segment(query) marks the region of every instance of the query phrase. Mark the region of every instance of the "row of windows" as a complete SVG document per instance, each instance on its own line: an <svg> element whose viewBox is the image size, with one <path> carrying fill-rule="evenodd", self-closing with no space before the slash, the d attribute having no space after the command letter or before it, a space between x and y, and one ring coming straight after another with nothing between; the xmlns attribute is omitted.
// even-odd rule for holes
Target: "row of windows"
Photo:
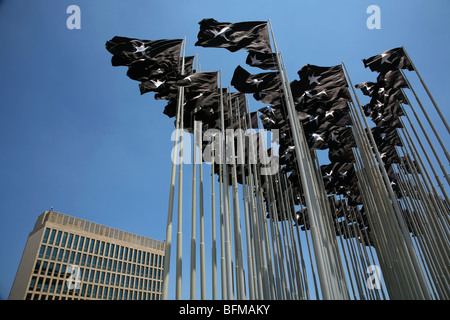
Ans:
<svg viewBox="0 0 450 320"><path fill-rule="evenodd" d="M80 267L77 271L69 270L67 265L44 261L37 260L34 270L34 274L53 277L66 278L72 275L76 275L80 281L102 284L126 287L142 290L149 290L158 291L154 288L159 286L159 280L161 279L161 270L156 270L153 279L140 278L97 270L84 268Z"/></svg>
<svg viewBox="0 0 450 320"><path fill-rule="evenodd" d="M153 260L162 256L140 250L126 247L103 241L97 240L82 236L49 228L46 228L43 237L42 242L46 244L52 245L85 252L85 253L89 253L136 263L141 264L152 265L161 262L159 258L159 262Z"/></svg>
<svg viewBox="0 0 450 320"><path fill-rule="evenodd" d="M107 288L103 289L99 288L97 289L97 293L95 297L92 294L90 297L86 296L82 297L78 296L62 296L55 294L27 293L26 300L84 300L88 298L92 299L113 300L161 300L161 294L155 293L133 291L124 289L111 288L108 290Z"/></svg>
<svg viewBox="0 0 450 320"><path fill-rule="evenodd" d="M134 275L146 277L150 277L154 276L161 277L161 274L162 256L156 255L156 267L152 267L106 258L100 257L93 255L60 248L42 245L41 246L38 255L38 259L48 259L54 261L72 264L83 267L89 267L101 269L114 272Z"/></svg>
<svg viewBox="0 0 450 320"><path fill-rule="evenodd" d="M78 288L73 287L70 289L65 279L54 279L32 276L28 290L31 291L54 294L59 294L101 299L115 299L113 300L130 299L128 293L136 294L137 295L151 291L160 294L162 291L162 286L161 282L155 281L148 281L150 284L147 291L147 279L136 279L135 283L139 283L140 286L123 288L111 287L89 283L79 283L80 287ZM126 295L125 298L119 294L123 291Z"/></svg>

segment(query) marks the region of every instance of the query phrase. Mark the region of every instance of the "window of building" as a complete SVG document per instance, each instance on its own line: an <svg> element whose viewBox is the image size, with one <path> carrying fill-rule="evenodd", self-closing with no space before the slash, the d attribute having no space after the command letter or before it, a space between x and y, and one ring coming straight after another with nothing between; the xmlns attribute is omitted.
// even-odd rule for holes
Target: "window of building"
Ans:
<svg viewBox="0 0 450 320"><path fill-rule="evenodd" d="M36 283L37 277L35 276L34 275L31 279L30 284L28 290L32 291L32 289L33 291Z"/></svg>
<svg viewBox="0 0 450 320"><path fill-rule="evenodd" d="M42 264L41 273L39 274L44 275L45 275L47 268L48 262L46 261L45 260Z"/></svg>
<svg viewBox="0 0 450 320"><path fill-rule="evenodd" d="M43 238L42 243L47 243L49 234L50 232L50 228L46 228L44 234Z"/></svg>
<svg viewBox="0 0 450 320"><path fill-rule="evenodd" d="M65 277L66 269L66 265L62 264L61 266L61 270L60 275L61 277Z"/></svg>
<svg viewBox="0 0 450 320"><path fill-rule="evenodd" d="M84 297L86 293L86 289L87 285L88 284L84 283L81 288L80 295L82 297Z"/></svg>
<svg viewBox="0 0 450 320"><path fill-rule="evenodd" d="M107 257L109 255L110 245L111 244L107 243L105 245L105 254L103 254Z"/></svg>
<svg viewBox="0 0 450 320"><path fill-rule="evenodd" d="M49 259L50 257L51 252L52 248L51 246L47 246L46 252L45 255L45 259Z"/></svg>
<svg viewBox="0 0 450 320"><path fill-rule="evenodd" d="M45 245L41 245L38 257L40 258L44 258L43 257L46 247Z"/></svg>
<svg viewBox="0 0 450 320"><path fill-rule="evenodd" d="M59 249L55 247L52 252L51 259L51 260L55 260L56 261L57 254Z"/></svg>
<svg viewBox="0 0 450 320"><path fill-rule="evenodd" d="M75 259L75 256L76 252L74 251L72 251L70 257L69 263L73 264Z"/></svg>
<svg viewBox="0 0 450 320"><path fill-rule="evenodd" d="M63 258L64 251L63 249L59 249L59 254L57 260L58 261L60 261L61 262Z"/></svg>
<svg viewBox="0 0 450 320"><path fill-rule="evenodd" d="M56 287L57 281L57 279L52 279L49 292L52 293L54 293Z"/></svg>
<svg viewBox="0 0 450 320"><path fill-rule="evenodd" d="M84 236L80 236L79 246L78 247L78 251L82 251L85 238Z"/></svg>
<svg viewBox="0 0 450 320"><path fill-rule="evenodd" d="M58 282L56 290L56 294L62 293L61 292L61 291L63 284L63 280L58 280Z"/></svg>
<svg viewBox="0 0 450 320"><path fill-rule="evenodd" d="M53 272L54 267L54 263L52 262L50 262L48 267L47 274L48 275L50 275L51 276Z"/></svg>
<svg viewBox="0 0 450 320"><path fill-rule="evenodd" d="M98 240L96 240L95 243L95 249L94 254L98 254L99 246L100 241Z"/></svg>
<svg viewBox="0 0 450 320"><path fill-rule="evenodd" d="M66 247L70 249L72 244L73 238L73 234L70 233L68 238L67 245Z"/></svg>
<svg viewBox="0 0 450 320"><path fill-rule="evenodd" d="M95 244L95 240L93 239L92 238L90 242L89 253L92 253L93 251L94 246Z"/></svg>
<svg viewBox="0 0 450 320"><path fill-rule="evenodd" d="M61 265L58 263L56 265L55 263L54 274L52 275L57 276L59 275Z"/></svg>
<svg viewBox="0 0 450 320"><path fill-rule="evenodd" d="M64 247L66 246L66 243L68 234L69 233L65 232L64 231L61 243L61 246Z"/></svg>
<svg viewBox="0 0 450 320"><path fill-rule="evenodd" d="M38 274L41 266L41 260L36 260L36 261L34 269L34 273L37 274Z"/></svg>
<svg viewBox="0 0 450 320"><path fill-rule="evenodd" d="M51 231L49 242L49 244L53 244L56 232L55 228L54 230L53 228Z"/></svg>
<svg viewBox="0 0 450 320"><path fill-rule="evenodd" d="M72 249L76 250L76 249L78 245L79 237L80 236L76 235L74 237Z"/></svg>
<svg viewBox="0 0 450 320"><path fill-rule="evenodd" d="M86 239L83 251L86 252L88 252L89 244L90 240L91 239L87 238Z"/></svg>
<svg viewBox="0 0 450 320"><path fill-rule="evenodd" d="M58 231L55 242L55 245L58 246L60 245L60 240L62 235L62 231Z"/></svg>
<svg viewBox="0 0 450 320"><path fill-rule="evenodd" d="M43 277L39 277L37 282L35 291L40 291L42 287L44 277L43 279Z"/></svg>
<svg viewBox="0 0 450 320"><path fill-rule="evenodd" d="M81 253L79 251L76 255L75 264L78 265L80 264L81 257Z"/></svg>

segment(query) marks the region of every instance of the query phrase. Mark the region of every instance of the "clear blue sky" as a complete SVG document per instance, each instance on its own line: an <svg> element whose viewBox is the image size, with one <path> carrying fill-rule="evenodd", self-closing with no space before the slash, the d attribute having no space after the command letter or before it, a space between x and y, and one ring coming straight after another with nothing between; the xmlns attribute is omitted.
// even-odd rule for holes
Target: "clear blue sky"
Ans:
<svg viewBox="0 0 450 320"><path fill-rule="evenodd" d="M260 0L256 1L176 0L169 1L105 0L0 0L0 152L0 258L0 299L7 299L28 235L38 215L53 206L55 211L164 241L168 204L173 122L162 113L166 102L153 100L153 93L140 96L137 82L126 77L126 67L111 67L111 56L105 49L105 42L116 35L154 40L187 37L186 55L198 54L202 71L222 70L224 86L228 86L234 69L239 64L254 74L262 71L245 66L246 51L231 53L224 49L194 47L199 21L204 18L213 18L219 21L232 22L271 19L278 46L284 57L290 80L298 79L296 72L306 63L324 66L336 65L345 62L354 84L375 79L377 75L364 68L361 60L398 46L405 47L430 88L444 115L448 116L450 60L450 26L448 20L450 2L446 0L416 1L354 1L346 0L336 1ZM81 30L70 30L66 27L67 7L74 4L81 8ZM381 8L381 30L370 30L366 27L367 7L374 4ZM190 167L186 166L185 216L190 217ZM444 132L431 106L426 104L440 132ZM185 220L186 236L190 233L189 220ZM209 179L209 166L205 166L205 179ZM190 250L188 239L184 250ZM253 110L259 106L253 101ZM208 219L205 227L211 227Z"/></svg>

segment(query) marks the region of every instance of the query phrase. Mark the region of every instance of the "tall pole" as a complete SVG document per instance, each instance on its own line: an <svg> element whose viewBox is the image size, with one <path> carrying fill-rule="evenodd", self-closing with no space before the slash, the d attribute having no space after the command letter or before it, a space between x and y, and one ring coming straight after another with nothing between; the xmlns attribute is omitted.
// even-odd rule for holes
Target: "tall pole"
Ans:
<svg viewBox="0 0 450 320"><path fill-rule="evenodd" d="M317 180L313 168L309 150L304 133L300 128L291 92L287 82L287 76L278 51L272 27L269 19L269 23L280 73L286 106L289 116L289 121L294 140L298 167L302 183L311 224L311 233L322 292L324 299L342 299L346 298L340 293L338 280L335 273L330 270L336 270L336 266L329 266L333 260L330 255L331 243L327 236L321 232L325 226L322 217L322 210L320 201L318 198L318 189Z"/></svg>
<svg viewBox="0 0 450 320"><path fill-rule="evenodd" d="M212 139L211 148L211 230L212 246L211 250L212 250L211 254L212 272L211 277L212 275L212 299L217 301L217 258L216 237L216 222L215 217L216 213L215 196L215 186L214 163L214 159L215 155L214 148L215 141Z"/></svg>
<svg viewBox="0 0 450 320"><path fill-rule="evenodd" d="M197 136L198 138L197 131L197 121L194 121L194 127L193 129L194 141L192 149L193 151L193 172L192 181L192 207L191 230L191 255L190 278L190 299L195 301L195 293L196 271L196 173L197 163L196 154Z"/></svg>
<svg viewBox="0 0 450 320"><path fill-rule="evenodd" d="M428 121L430 126L432 129L447 158L448 161L450 161L450 156L447 151L443 143L432 122L422 104L419 98L403 72L402 73L406 81L414 95L421 109ZM448 183L450 184L450 179L448 174L445 169L445 168L440 159L425 129L424 129L419 117L415 116L422 130L424 135L427 140L432 151L435 156ZM415 112L407 96L405 96L413 111Z"/></svg>
<svg viewBox="0 0 450 320"><path fill-rule="evenodd" d="M418 77L429 97L431 101L439 115L447 130L450 133L449 125L448 125L446 120L441 111L430 92L428 88L420 74L418 70L409 56L405 48L403 47L402 47L405 54L415 71Z"/></svg>
<svg viewBox="0 0 450 320"><path fill-rule="evenodd" d="M176 275L176 299L181 301L182 297L182 246L183 242L182 237L182 202L183 180L183 125L184 127L183 120L184 114L183 103L181 107L181 111L180 130L182 131L180 135L180 158L178 178L178 200L177 233L177 252ZM183 91L181 91L181 101L184 101Z"/></svg>
<svg viewBox="0 0 450 320"><path fill-rule="evenodd" d="M383 198L388 211L393 210L396 224L385 225L393 229L394 233L389 235L395 238L399 238L399 247L396 249L401 256L403 271L409 279L408 284L416 297L428 299L430 298L430 293L424 277L423 270L418 259L417 254L414 248L399 207L397 199L393 191L382 160L378 150L371 131L366 119L363 115L362 118L367 128L367 135L372 144L374 153L379 164L380 171L374 171L378 176L380 172L383 181L384 180L384 187L379 188L381 192L380 194ZM344 63L341 63L345 72L347 80L354 93L358 105L358 109L361 113L362 108ZM372 158L368 157L366 158L369 160ZM411 292L406 293L410 294Z"/></svg>
<svg viewBox="0 0 450 320"><path fill-rule="evenodd" d="M168 286L169 282L171 253L172 239L172 233L173 225L172 227L173 215L174 195L176 175L176 164L175 157L178 157L178 141L180 130L181 110L183 106L182 100L184 89L183 87L179 87L178 90L177 112L176 121L176 136L174 142L174 151L172 160L171 179L169 193L169 205L166 232L165 254L164 261L163 284L163 300L168 300ZM183 49L181 54L180 59L182 63L181 68L181 74L184 74L185 64L185 49L186 37L185 37L182 44Z"/></svg>
<svg viewBox="0 0 450 320"><path fill-rule="evenodd" d="M221 70L219 70L220 88L220 107L221 113L222 141L221 145L223 145L222 156L222 161L224 188L224 231L225 253L225 264L226 288L227 300L234 300L233 284L232 277L232 264L231 260L232 254L230 231L231 232L230 228L231 224L230 221L229 198L229 178L227 164L227 159L226 155L227 153L225 128L224 111L223 96L222 87Z"/></svg>
<svg viewBox="0 0 450 320"><path fill-rule="evenodd" d="M200 169L200 183L199 187L200 187L199 193L200 200L199 198L200 204L200 273L201 295L201 299L204 300L206 299L206 274L205 267L206 269L205 252L205 247L204 224L204 212L203 189L203 161L202 142L201 138L203 134L202 122L198 121L199 134L199 147Z"/></svg>

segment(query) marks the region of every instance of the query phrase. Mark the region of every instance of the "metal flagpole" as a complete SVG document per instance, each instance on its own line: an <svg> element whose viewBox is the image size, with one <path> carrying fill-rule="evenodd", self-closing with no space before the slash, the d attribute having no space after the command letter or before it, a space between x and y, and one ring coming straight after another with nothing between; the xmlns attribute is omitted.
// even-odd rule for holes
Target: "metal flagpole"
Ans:
<svg viewBox="0 0 450 320"><path fill-rule="evenodd" d="M181 111L183 107L183 96L184 88L179 86L178 91L177 111L176 122L176 135L174 143L174 151L172 161L171 178L169 194L169 205L166 232L165 254L164 259L163 282L163 292L162 299L167 301L168 297L168 289L170 270L170 263L172 240L172 228L174 197L175 184L176 174L176 164L175 157L178 157L178 141L180 130ZM182 76L184 74L185 62L185 48L186 38L185 36L182 43L183 51L180 58L182 62L181 71Z"/></svg>
<svg viewBox="0 0 450 320"><path fill-rule="evenodd" d="M198 136L197 129L197 121L194 120L194 126L193 131L194 141L192 149L193 149L193 168L192 174L193 172L192 181L192 207L191 230L191 252L190 281L190 299L195 300L196 263L196 171L197 167L196 150L197 140Z"/></svg>
<svg viewBox="0 0 450 320"><path fill-rule="evenodd" d="M217 259L216 236L216 223L215 216L216 212L215 199L215 186L214 165L215 161L214 160L215 155L214 148L215 142L213 137L211 145L211 224L212 246L212 251L211 255L212 263L212 299L217 301Z"/></svg>
<svg viewBox="0 0 450 320"><path fill-rule="evenodd" d="M222 87L221 70L219 70L220 88L220 104L221 116L222 138L223 151L222 155L223 163L222 165L224 174L223 173L224 189L224 233L225 255L225 272L226 288L227 300L234 300L233 284L232 277L232 255L230 233L230 221L229 198L228 196L229 192L228 183L229 175L228 177L227 159L226 155L227 151L225 129L224 111L223 96Z"/></svg>
<svg viewBox="0 0 450 320"><path fill-rule="evenodd" d="M396 232L401 232L402 235L399 249L403 247L405 250L397 250L402 256L403 261L402 266L406 275L410 277L410 281L408 283L414 291L413 294L417 294L421 297L426 298L430 297L429 289L424 278L423 271L418 260L416 252L414 248L402 216L395 194L394 194L388 177L379 153L371 131L368 125L366 118L363 116L362 118L367 128L367 135L373 146L373 150L377 159L381 173L381 175L385 183L385 188L391 201L386 200L386 208L389 208L389 203L390 201L398 229L392 224L388 225L397 229ZM354 94L360 111L361 113L361 105L350 78L344 63L342 65L346 74L347 80L352 88ZM399 237L399 235L392 234L391 236ZM384 190L380 189L383 193L381 194L383 197Z"/></svg>
<svg viewBox="0 0 450 320"><path fill-rule="evenodd" d="M245 140L245 135L240 133L243 133L242 129L241 120L245 120L245 114L247 111L247 107L246 110L242 116L239 112L238 120L239 132L239 140L238 146L240 147L238 152L241 154L237 158L242 160L241 166L242 184L244 204L243 206L244 208L245 228L246 234L247 256L247 266L249 294L249 298L254 301L254 290L253 267L253 261L251 240L250 223L249 215L247 186L246 182L245 169L245 165L250 166L250 164L245 162L245 148L244 144ZM238 98L237 101L237 110L241 110ZM245 125L244 123L244 127L247 128Z"/></svg>
<svg viewBox="0 0 450 320"><path fill-rule="evenodd" d="M231 139L232 173L233 207L234 221L234 225L236 265L237 273L236 277L237 289L238 289L237 294L238 299L243 299L245 295L245 291L244 270L242 254L243 254L242 247L242 240L240 224L241 218L240 220L239 197L238 190L237 173L236 166L235 147L234 130ZM231 128L234 128L233 113L233 103L231 99L231 95L229 93L229 112L230 124Z"/></svg>
<svg viewBox="0 0 450 320"><path fill-rule="evenodd" d="M224 197L223 192L224 194L223 171L223 162L222 158L223 148L223 136L221 131L218 147L219 145L219 154L221 158L218 163L219 165L219 178L220 200L220 223L219 221L220 227L220 248L221 256L220 260L221 268L221 286L222 300L226 300L226 286L225 263L225 257L224 222Z"/></svg>
<svg viewBox="0 0 450 320"><path fill-rule="evenodd" d="M408 113L404 112L404 113L413 132L417 142L418 142L423 154L427 160L428 164L432 171L442 193L448 203L450 203L447 194L443 185L429 157L415 128L413 125ZM421 165L421 170L423 174L425 174L429 182L436 194L438 194L434 187L434 186L423 162L421 157L417 156L417 159ZM401 123L404 128L403 132L410 136L411 136L407 130L402 120L400 119ZM414 144L412 145L417 155L419 154ZM414 109L410 108L414 111L412 112L415 113ZM409 99L405 96L407 100ZM412 141L412 138L409 139Z"/></svg>
<svg viewBox="0 0 450 320"><path fill-rule="evenodd" d="M402 45L403 50L405 54L412 66L429 97L433 104L441 119L445 126L447 130L447 132L450 132L450 130L446 120L439 108L432 95L421 76L414 64L413 62L406 51L406 50Z"/></svg>
<svg viewBox="0 0 450 320"><path fill-rule="evenodd" d="M430 119L427 114L419 98L406 77L402 71L402 75L403 75L407 83L414 95L421 109L428 121L434 133L446 156L448 161L450 161L450 156L447 151L442 141ZM425 129L424 129L419 117L414 113L419 124L422 130L424 135L428 142L439 164L448 183L450 184L450 180L449 176L444 167L438 155L437 154L435 149L428 136ZM406 98L412 110L415 112L407 96L403 94Z"/></svg>
<svg viewBox="0 0 450 320"><path fill-rule="evenodd" d="M178 183L178 205L177 238L177 253L176 276L176 299L181 301L182 297L182 235L182 202L183 180L183 137L184 107L182 102L181 110L180 131L181 129L180 140L180 157ZM181 100L184 101L184 91L181 91Z"/></svg>
<svg viewBox="0 0 450 320"><path fill-rule="evenodd" d="M206 299L206 273L205 268L206 270L205 243L204 220L204 211L203 188L203 161L202 140L201 138L203 134L203 125L201 121L199 121L198 126L200 135L199 136L199 148L200 170L200 183L199 187L200 187L199 193L200 200L199 198L200 204L200 271L201 299L204 300Z"/></svg>
<svg viewBox="0 0 450 320"><path fill-rule="evenodd" d="M329 252L331 244L329 240L320 230L324 227L321 215L322 211L321 205L317 193L318 190L317 181L313 171L309 151L305 139L303 131L300 131L298 120L292 97L290 93L290 88L287 84L285 70L281 62L280 54L277 48L272 27L269 19L269 23L280 73L282 85L289 117L289 121L294 140L299 172L302 182L311 225L310 231L312 236L320 282L324 299L345 299L339 290L338 280L335 274L331 272L331 269L336 270L335 266L328 265L333 261Z"/></svg>

